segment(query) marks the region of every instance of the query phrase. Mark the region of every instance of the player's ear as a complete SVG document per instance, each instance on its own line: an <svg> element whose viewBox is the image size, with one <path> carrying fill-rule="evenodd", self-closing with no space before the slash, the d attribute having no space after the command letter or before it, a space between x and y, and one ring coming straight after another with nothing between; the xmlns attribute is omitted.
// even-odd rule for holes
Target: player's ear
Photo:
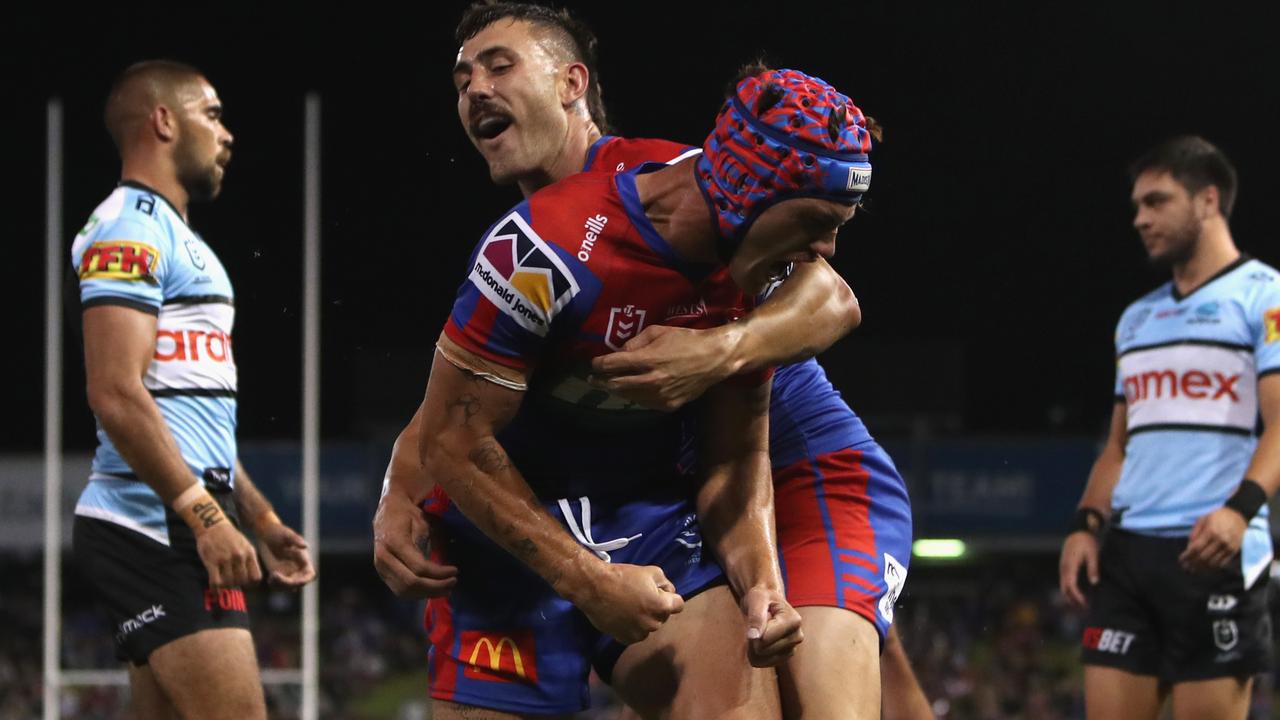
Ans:
<svg viewBox="0 0 1280 720"><path fill-rule="evenodd" d="M590 76L587 68L584 63L577 62L566 64L560 86L562 104L568 106L573 104L585 96L588 89Z"/></svg>
<svg viewBox="0 0 1280 720"><path fill-rule="evenodd" d="M153 132L162 140L167 142L175 139L177 132L177 117L168 106L161 104L154 108L148 118L148 122Z"/></svg>
<svg viewBox="0 0 1280 720"><path fill-rule="evenodd" d="M1220 212L1219 205L1220 200L1218 187L1214 185L1207 185L1197 193L1196 197L1199 213L1202 218L1208 218Z"/></svg>

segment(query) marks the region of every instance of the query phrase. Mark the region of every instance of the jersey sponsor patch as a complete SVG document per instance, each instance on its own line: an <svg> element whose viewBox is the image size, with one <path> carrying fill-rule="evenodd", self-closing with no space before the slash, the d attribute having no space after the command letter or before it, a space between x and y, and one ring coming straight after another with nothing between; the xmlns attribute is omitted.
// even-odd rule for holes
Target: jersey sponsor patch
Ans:
<svg viewBox="0 0 1280 720"><path fill-rule="evenodd" d="M1127 405L1128 428L1131 433L1147 426L1176 425L1217 427L1252 433L1256 414L1256 397L1252 391L1256 381L1252 355L1248 349L1194 344L1178 344L1128 352L1119 359L1120 381Z"/></svg>
<svg viewBox="0 0 1280 720"><path fill-rule="evenodd" d="M142 242L127 240L108 240L95 242L86 249L81 259L78 273L80 280L109 279L131 281L141 281L156 285L154 271L159 258L159 251L153 246Z"/></svg>
<svg viewBox="0 0 1280 720"><path fill-rule="evenodd" d="M1265 336L1265 342L1269 344L1274 342L1280 339L1280 307L1267 309L1264 314Z"/></svg>
<svg viewBox="0 0 1280 720"><path fill-rule="evenodd" d="M484 240L468 278L487 299L523 328L540 336L545 336L555 315L568 304L580 289L576 279L550 246L540 238L519 214L513 212L501 221Z"/></svg>

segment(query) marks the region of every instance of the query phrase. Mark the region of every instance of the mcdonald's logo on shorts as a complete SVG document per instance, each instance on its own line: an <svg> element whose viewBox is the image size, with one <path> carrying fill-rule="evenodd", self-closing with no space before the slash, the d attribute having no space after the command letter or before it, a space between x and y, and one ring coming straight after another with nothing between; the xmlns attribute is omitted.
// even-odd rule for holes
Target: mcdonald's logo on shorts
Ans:
<svg viewBox="0 0 1280 720"><path fill-rule="evenodd" d="M507 631L503 632L461 631L460 636L460 657L465 663L464 676L471 679L501 682L537 682L537 673L534 637L532 631Z"/></svg>

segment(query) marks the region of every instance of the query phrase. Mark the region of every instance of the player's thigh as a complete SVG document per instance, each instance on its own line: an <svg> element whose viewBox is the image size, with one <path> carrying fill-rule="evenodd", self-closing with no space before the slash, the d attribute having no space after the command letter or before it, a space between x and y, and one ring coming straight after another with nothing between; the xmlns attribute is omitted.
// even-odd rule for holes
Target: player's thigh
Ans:
<svg viewBox="0 0 1280 720"><path fill-rule="evenodd" d="M133 714L139 720L179 720L179 716L156 680L149 665L128 665L131 695L130 702Z"/></svg>
<svg viewBox="0 0 1280 720"><path fill-rule="evenodd" d="M1175 720L1244 720L1248 715L1253 683L1252 677L1242 679L1227 677L1174 684L1172 691L1172 703Z"/></svg>
<svg viewBox="0 0 1280 720"><path fill-rule="evenodd" d="M151 653L149 663L156 681L182 717L191 720L249 720L266 719L265 703L255 651L249 631L241 628L218 628L193 633L164 644Z"/></svg>
<svg viewBox="0 0 1280 720"><path fill-rule="evenodd" d="M784 717L788 720L877 720L880 716L880 638L875 625L859 614L842 608L809 606L797 608L803 619L805 639L796 652L779 670L779 681Z"/></svg>
<svg viewBox="0 0 1280 720"><path fill-rule="evenodd" d="M768 668L752 668L748 661L745 623L729 588L720 584L689 598L682 612L672 617L645 640L626 647L612 670L612 684L623 700L643 718L679 720L766 720L780 717L775 671Z"/></svg>
<svg viewBox="0 0 1280 720"><path fill-rule="evenodd" d="M491 709L455 703L438 699L433 699L430 717L435 720L570 720L573 715L534 715L509 713Z"/></svg>
<svg viewBox="0 0 1280 720"><path fill-rule="evenodd" d="M1156 676L1135 674L1118 668L1095 665L1086 665L1084 672L1085 703L1087 720L1157 720L1165 695Z"/></svg>

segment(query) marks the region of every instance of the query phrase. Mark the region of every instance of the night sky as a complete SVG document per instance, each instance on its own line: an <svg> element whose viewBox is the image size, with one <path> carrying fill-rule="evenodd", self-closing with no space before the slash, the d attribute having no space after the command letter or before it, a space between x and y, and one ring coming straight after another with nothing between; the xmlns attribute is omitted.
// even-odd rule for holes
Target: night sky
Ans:
<svg viewBox="0 0 1280 720"><path fill-rule="evenodd" d="M1149 266L1131 225L1126 164L1149 146L1178 132L1202 133L1234 158L1242 182L1232 227L1242 250L1280 265L1280 204L1273 199L1280 121L1279 51L1271 20L1215 3L1181 11L1172 5L995 3L778 3L682 3L582 3L580 13L600 35L604 96L619 132L701 144L736 67L762 54L777 66L797 67L830 81L886 126L865 211L841 233L835 264L861 298L864 324L822 358L831 376L876 433L901 433L923 416L942 434L1095 434L1111 410L1113 324L1125 305L1167 278ZM463 3L418 3L419 21L367 3L293 16L244 13L213 5L200 18L118 5L111 16L13 19L4 46L7 164L12 184L5 207L15 282L6 282L8 403L0 451L35 451L41 442L43 355L44 101L57 94L66 105L65 242L118 180L118 162L101 122L101 105L114 74L133 61L162 55L202 67L221 95L237 147L220 200L192 211L192 224L218 252L236 284L242 439L296 438L300 425L303 96L309 90L323 97L323 435L383 440L418 405L430 351L464 273L466 257L486 226L519 199L515 188L495 188L459 126L449 72L456 53L451 33ZM91 447L92 422L84 400L76 308L67 313L66 442L72 449Z"/></svg>

